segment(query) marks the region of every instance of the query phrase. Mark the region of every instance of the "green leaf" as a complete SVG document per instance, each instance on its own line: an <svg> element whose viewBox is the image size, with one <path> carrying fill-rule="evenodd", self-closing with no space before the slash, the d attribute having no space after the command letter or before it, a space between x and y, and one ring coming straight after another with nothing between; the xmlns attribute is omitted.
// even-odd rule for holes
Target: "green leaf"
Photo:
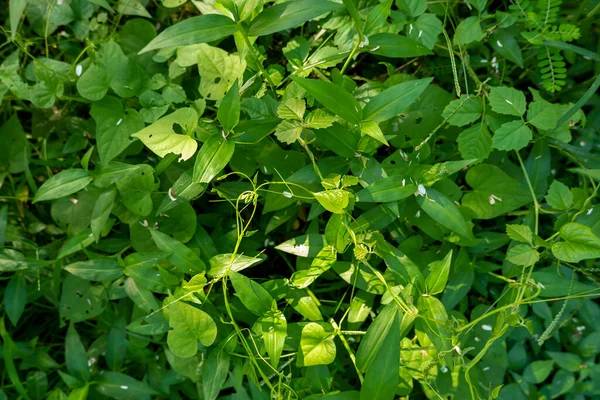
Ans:
<svg viewBox="0 0 600 400"><path fill-rule="evenodd" d="M448 124L456 126L465 126L475 121L481 117L483 109L481 99L467 95L462 95L460 98L452 101L446 106L442 114L443 117L448 119Z"/></svg>
<svg viewBox="0 0 600 400"><path fill-rule="evenodd" d="M313 298L309 296L306 290L290 287L286 296L286 300L289 305L302 316L311 321L322 321L323 318L317 304Z"/></svg>
<svg viewBox="0 0 600 400"><path fill-rule="evenodd" d="M209 346L213 344L217 336L217 326L213 319L205 312L192 305L173 299L168 306L169 324L174 330L169 331L168 340L169 348L177 355L184 358L190 357L196 354L198 346L197 341L205 346Z"/></svg>
<svg viewBox="0 0 600 400"><path fill-rule="evenodd" d="M106 96L99 101L95 101L92 105L90 113L96 123L96 140L99 157L102 162L106 163L112 160L123 152L134 140L131 138L131 134L139 131L144 128L144 123L141 116L133 109L124 111L122 101L112 96Z"/></svg>
<svg viewBox="0 0 600 400"><path fill-rule="evenodd" d="M244 59L236 55L230 54L225 50L205 44L198 44L185 52L196 52L197 56L194 59L198 66L198 70L201 78L199 89L201 96L207 100L213 100L217 101L223 98L236 79L243 80L243 74L246 68L246 63Z"/></svg>
<svg viewBox="0 0 600 400"><path fill-rule="evenodd" d="M249 36L263 36L297 27L305 22L317 17L330 11L340 8L341 4L334 3L329 1L319 0L295 0L295 1L277 4L266 8L250 22L247 32Z"/></svg>
<svg viewBox="0 0 600 400"><path fill-rule="evenodd" d="M385 90L370 100L366 105L363 111L363 116L364 120L372 120L378 122L383 122L400 114L408 109L419 97L428 86L432 82L433 78L413 80L400 83Z"/></svg>
<svg viewBox="0 0 600 400"><path fill-rule="evenodd" d="M296 140L300 138L303 131L303 127L301 121L289 120L284 120L276 127L275 135L279 141L283 143L290 144L294 143Z"/></svg>
<svg viewBox="0 0 600 400"><path fill-rule="evenodd" d="M396 303L391 302L379 313L373 322L368 328L366 334L360 343L356 356L356 365L359 370L366 371L371 367L382 347L386 337L393 336L390 332L396 323L397 315L400 311Z"/></svg>
<svg viewBox="0 0 600 400"><path fill-rule="evenodd" d="M182 161L187 160L193 156L197 148L197 141L191 137L197 126L198 116L194 109L190 108L180 108L174 112L160 119L149 126L131 135L144 143L144 145L160 157L164 157L170 153L179 154ZM182 133L176 133L177 128Z"/></svg>
<svg viewBox="0 0 600 400"><path fill-rule="evenodd" d="M155 229L149 229L151 235L158 248L162 251L171 253L168 259L176 268L185 273L196 274L204 271L206 267L204 263L193 251L183 244L175 239Z"/></svg>
<svg viewBox="0 0 600 400"><path fill-rule="evenodd" d="M264 259L257 257L251 257L239 254L234 256L230 253L226 253L213 256L209 261L211 268L207 273L211 276L216 277L222 277L225 273L233 271L240 271L262 262Z"/></svg>
<svg viewBox="0 0 600 400"><path fill-rule="evenodd" d="M69 373L70 374L84 382L89 381L90 373L87 354L82 342L73 324L70 324L66 334L65 345L65 356L66 366Z"/></svg>
<svg viewBox="0 0 600 400"><path fill-rule="evenodd" d="M104 98L110 86L111 80L107 73L106 69L103 65L91 64L83 73L76 83L77 90L82 97L91 101L98 101Z"/></svg>
<svg viewBox="0 0 600 400"><path fill-rule="evenodd" d="M232 158L236 144L231 140L225 139L219 135L213 135L208 138L201 148L197 156L194 168L192 181L195 183L209 183L222 171Z"/></svg>
<svg viewBox="0 0 600 400"><path fill-rule="evenodd" d="M280 104L277 109L277 114L280 118L285 119L289 119L293 120L302 121L306 108L305 102L301 99L291 98Z"/></svg>
<svg viewBox="0 0 600 400"><path fill-rule="evenodd" d="M124 288L127 295L135 304L138 307L145 312L150 313L159 309L160 308L158 302L150 290L138 284L135 279L130 278L125 279Z"/></svg>
<svg viewBox="0 0 600 400"><path fill-rule="evenodd" d="M525 113L526 105L526 100L524 95L521 91L508 87L493 87L489 96L489 100L492 110L498 113L520 117Z"/></svg>
<svg viewBox="0 0 600 400"><path fill-rule="evenodd" d="M457 138L458 148L463 159L471 159L484 160L488 158L492 148L492 138L485 124L481 122L461 132Z"/></svg>
<svg viewBox="0 0 600 400"><path fill-rule="evenodd" d="M73 274L83 279L93 281L104 281L117 279L123 275L123 271L117 260L113 259L94 259L96 260L79 261L65 266L64 269Z"/></svg>
<svg viewBox="0 0 600 400"><path fill-rule="evenodd" d="M15 273L8 283L4 295L4 306L6 314L14 326L17 326L19 320L24 310L27 303L27 284L25 277L22 273Z"/></svg>
<svg viewBox="0 0 600 400"><path fill-rule="evenodd" d="M238 124L240 115L240 97L238 80L236 79L233 85L229 89L227 93L222 99L217 111L217 118L222 125L225 132L229 132Z"/></svg>
<svg viewBox="0 0 600 400"><path fill-rule="evenodd" d="M481 41L485 37L485 33L482 32L479 17L471 16L461 21L460 23L456 28L453 41L455 45L464 45L472 43Z"/></svg>
<svg viewBox="0 0 600 400"><path fill-rule="evenodd" d="M327 365L334 361L336 354L336 347L334 341L335 334L333 328L328 324L322 324L311 322L303 326L300 343L300 347L298 355L298 365L306 367L316 365Z"/></svg>
<svg viewBox="0 0 600 400"><path fill-rule="evenodd" d="M426 13L420 15L416 20L413 28L413 24L409 24L408 31L408 37L425 45L428 49L432 50L435 45L442 30L442 22L434 13Z"/></svg>
<svg viewBox="0 0 600 400"><path fill-rule="evenodd" d="M555 128L557 123L558 118L555 107L551 103L544 101L535 101L530 103L528 108L527 115L527 121L537 128L543 130L550 130Z"/></svg>
<svg viewBox="0 0 600 400"><path fill-rule="evenodd" d="M494 148L505 151L515 150L519 150L526 147L532 138L532 131L524 122L520 120L504 123L495 133L492 140Z"/></svg>
<svg viewBox="0 0 600 400"><path fill-rule="evenodd" d="M361 125L361 133L365 135L369 136L381 143L387 146L389 145L381 129L377 123L369 120L370 121L363 121Z"/></svg>
<svg viewBox="0 0 600 400"><path fill-rule="evenodd" d="M358 33L359 38L363 37L363 22L361 17L355 4L355 0L343 0L343 2L354 23L354 25Z"/></svg>
<svg viewBox="0 0 600 400"><path fill-rule="evenodd" d="M315 129L323 129L328 128L332 126L335 119L335 117L324 110L320 109L316 109L308 114L306 117L305 123L308 128Z"/></svg>
<svg viewBox="0 0 600 400"><path fill-rule="evenodd" d="M554 362L551 360L541 360L537 361L534 361L528 365L525 369L523 373L523 379L527 382L534 384L540 383L546 380L550 374L553 368Z"/></svg>
<svg viewBox="0 0 600 400"><path fill-rule="evenodd" d="M313 193L313 195L322 206L327 210L333 213L338 214L343 214L349 202L349 192L345 190L341 189L335 189L333 190L329 190Z"/></svg>
<svg viewBox="0 0 600 400"><path fill-rule="evenodd" d="M331 268L337 259L336 251L329 247L324 247L319 253L312 262L309 268L296 271L290 279L290 283L294 286L300 288L305 288L312 284L318 277Z"/></svg>
<svg viewBox="0 0 600 400"><path fill-rule="evenodd" d="M362 110L357 100L351 94L341 87L333 83L317 80L301 78L292 78L295 82L303 88L313 97L327 109L336 115L353 124L360 124L362 117Z"/></svg>
<svg viewBox="0 0 600 400"><path fill-rule="evenodd" d="M498 54L522 68L524 67L521 50L515 38L508 29L495 29L488 41L491 46Z"/></svg>
<svg viewBox="0 0 600 400"><path fill-rule="evenodd" d="M106 371L102 371L99 376L95 379L95 389L101 394L116 399L124 399L137 398L147 396L158 395L158 392L151 388L147 383L139 381L127 375L118 372Z"/></svg>
<svg viewBox="0 0 600 400"><path fill-rule="evenodd" d="M509 249L506 256L506 260L514 264L527 267L533 265L539 261L539 255L538 251L532 248L531 245L523 245L519 244Z"/></svg>
<svg viewBox="0 0 600 400"><path fill-rule="evenodd" d="M433 219L443 226L460 235L469 240L474 239L471 229L455 204L445 196L443 194L432 188L426 188L426 194L422 196L418 196L417 201L423 211L424 211Z"/></svg>
<svg viewBox="0 0 600 400"><path fill-rule="evenodd" d="M228 376L230 361L230 355L224 349L219 346L212 349L209 354L202 369L202 377L203 379L202 390L205 400L216 400Z"/></svg>
<svg viewBox="0 0 600 400"><path fill-rule="evenodd" d="M493 165L481 164L470 168L465 177L466 181L473 191L464 194L461 201L463 206L466 206L475 212L477 218L484 219L494 218L514 210L531 202L531 196L526 186L512 178L499 168Z"/></svg>
<svg viewBox="0 0 600 400"><path fill-rule="evenodd" d="M566 210L570 209L573 204L573 194L569 188L561 182L554 180L549 189L548 193L545 197L546 201L553 209L560 210Z"/></svg>
<svg viewBox="0 0 600 400"><path fill-rule="evenodd" d="M547 355L562 369L566 371L573 372L578 372L581 370L583 363L582 359L577 355L572 353L547 351Z"/></svg>
<svg viewBox="0 0 600 400"><path fill-rule="evenodd" d="M360 393L360 400L394 400L400 379L398 359L400 359L400 341L402 338L401 318L399 312L395 312L389 324L389 333L382 337L380 346L375 355L372 362L366 371L366 373Z"/></svg>
<svg viewBox="0 0 600 400"><path fill-rule="evenodd" d="M27 0L9 0L10 29L11 33L11 40L15 41L14 40L20 21L27 4Z"/></svg>
<svg viewBox="0 0 600 400"><path fill-rule="evenodd" d="M519 225L514 224L510 225L506 225L506 231L508 236L513 240L524 243L531 244L533 239L533 235L530 227L525 225Z"/></svg>
<svg viewBox="0 0 600 400"><path fill-rule="evenodd" d="M401 200L414 194L417 189L416 185L409 183L407 185L407 179L400 176L392 176L378 180L364 188L356 194L357 202L376 202L387 203Z"/></svg>
<svg viewBox="0 0 600 400"><path fill-rule="evenodd" d="M191 45L216 41L231 35L237 31L237 25L229 18L222 15L214 14L209 14L188 18L166 29L162 32L142 49L139 53L140 54L150 51L164 48Z"/></svg>
<svg viewBox="0 0 600 400"><path fill-rule="evenodd" d="M276 310L274 311L269 311L262 316L260 320L262 332L262 337L273 368L277 368L284 346L287 333L287 322L285 316L281 311Z"/></svg>
<svg viewBox="0 0 600 400"><path fill-rule="evenodd" d="M115 203L116 195L116 190L112 189L102 193L94 205L91 216L91 225L92 233L97 243L100 238L101 233L109 217Z"/></svg>
<svg viewBox="0 0 600 400"><path fill-rule="evenodd" d="M274 302L269 292L260 285L252 280L232 270L229 275L237 296L247 309L258 316L262 316L272 309Z"/></svg>
<svg viewBox="0 0 600 400"><path fill-rule="evenodd" d="M65 170L53 176L42 185L37 192L33 200L33 203L41 201L45 201L52 200L68 196L85 188L93 179L90 173L82 169L72 168L74 169Z"/></svg>
<svg viewBox="0 0 600 400"><path fill-rule="evenodd" d="M451 265L452 255L452 250L450 250L443 260L435 262L430 265L428 274L425 281L426 293L430 295L434 295L443 292L448 280L449 273Z"/></svg>
<svg viewBox="0 0 600 400"><path fill-rule="evenodd" d="M401 35L390 33L377 33L369 38L369 45L367 51L375 55L393 58L408 58L433 54L430 49L421 43Z"/></svg>
<svg viewBox="0 0 600 400"><path fill-rule="evenodd" d="M575 222L571 222L562 226L560 230L560 237L565 241L556 243L552 245L552 252L555 257L562 261L576 263L582 260L589 259L600 258L600 238L594 234L589 227Z"/></svg>
<svg viewBox="0 0 600 400"><path fill-rule="evenodd" d="M154 182L154 170L148 165L141 164L133 173L127 174L121 179L116 182L116 185L123 203L129 210L137 215L143 216L147 216L151 213L153 206L151 195L158 187L158 183Z"/></svg>

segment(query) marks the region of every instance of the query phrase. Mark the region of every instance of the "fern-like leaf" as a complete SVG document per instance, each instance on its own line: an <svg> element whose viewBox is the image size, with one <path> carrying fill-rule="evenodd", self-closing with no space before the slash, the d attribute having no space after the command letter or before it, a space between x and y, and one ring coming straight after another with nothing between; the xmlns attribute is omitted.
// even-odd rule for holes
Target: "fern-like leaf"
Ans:
<svg viewBox="0 0 600 400"><path fill-rule="evenodd" d="M557 40L561 41L568 42L579 39L581 35L579 27L571 24L561 24L558 26L551 26L549 30L545 34L546 38L550 40Z"/></svg>
<svg viewBox="0 0 600 400"><path fill-rule="evenodd" d="M550 48L543 46L538 51L537 59L542 81L542 85L548 92L556 92L561 90L566 83L565 79L567 75L566 62L565 64L564 59L559 50Z"/></svg>
<svg viewBox="0 0 600 400"><path fill-rule="evenodd" d="M524 21L530 21L530 11L533 10L529 0L511 0L511 4L509 8L515 15L519 20Z"/></svg>
<svg viewBox="0 0 600 400"><path fill-rule="evenodd" d="M562 0L538 0L537 8L541 11L540 12L542 27L544 27L556 21Z"/></svg>

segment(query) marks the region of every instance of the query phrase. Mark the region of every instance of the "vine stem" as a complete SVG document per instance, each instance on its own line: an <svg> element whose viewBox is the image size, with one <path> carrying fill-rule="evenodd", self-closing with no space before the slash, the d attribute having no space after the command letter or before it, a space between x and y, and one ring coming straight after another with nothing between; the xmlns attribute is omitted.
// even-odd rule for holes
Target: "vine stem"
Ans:
<svg viewBox="0 0 600 400"><path fill-rule="evenodd" d="M261 72L265 78L274 94L276 86L262 64L259 56L256 52L248 37L247 33L240 27L239 31L243 38L258 66Z"/></svg>
<svg viewBox="0 0 600 400"><path fill-rule="evenodd" d="M363 382L363 376L356 364L356 358L354 353L352 349L346 339L344 335L346 331L342 331L336 322L332 317L330 321L331 326L332 325L341 341L344 346L345 347L354 366L359 379L362 386Z"/></svg>
<svg viewBox="0 0 600 400"><path fill-rule="evenodd" d="M540 207L536 197L536 195L532 185L526 169L522 159L518 151L514 150L518 159L520 166L523 172L530 192L534 203L535 223L534 231L536 235L538 234L539 218L539 209Z"/></svg>

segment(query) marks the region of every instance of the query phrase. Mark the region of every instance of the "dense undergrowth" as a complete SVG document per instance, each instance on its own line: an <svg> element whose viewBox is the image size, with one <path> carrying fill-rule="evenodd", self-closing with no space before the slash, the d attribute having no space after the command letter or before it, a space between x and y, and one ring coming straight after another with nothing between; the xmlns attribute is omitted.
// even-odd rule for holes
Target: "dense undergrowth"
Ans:
<svg viewBox="0 0 600 400"><path fill-rule="evenodd" d="M265 399L328 398L332 400L441 399L591 399L600 397L600 308L596 300L600 293L600 210L596 210L600 163L600 130L598 1L524 0L497 1L353 0L296 0L264 4L262 0L12 0L0 12L5 43L0 46L0 267L3 302L0 324L0 399Z"/></svg>

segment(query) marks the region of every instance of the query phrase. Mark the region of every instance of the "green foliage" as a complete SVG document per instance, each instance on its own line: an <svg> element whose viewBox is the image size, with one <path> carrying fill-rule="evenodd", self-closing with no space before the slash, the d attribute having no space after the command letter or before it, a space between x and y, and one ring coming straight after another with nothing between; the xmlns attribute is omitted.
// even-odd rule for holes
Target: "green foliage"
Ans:
<svg viewBox="0 0 600 400"><path fill-rule="evenodd" d="M340 399L344 400L441 399L590 399L600 397L599 381L600 212L596 210L600 175L599 137L598 8L594 2L569 3L556 0L434 2L422 0L159 0L10 0L1 12L5 41L0 50L0 272L3 280L0 322L0 399Z"/></svg>

